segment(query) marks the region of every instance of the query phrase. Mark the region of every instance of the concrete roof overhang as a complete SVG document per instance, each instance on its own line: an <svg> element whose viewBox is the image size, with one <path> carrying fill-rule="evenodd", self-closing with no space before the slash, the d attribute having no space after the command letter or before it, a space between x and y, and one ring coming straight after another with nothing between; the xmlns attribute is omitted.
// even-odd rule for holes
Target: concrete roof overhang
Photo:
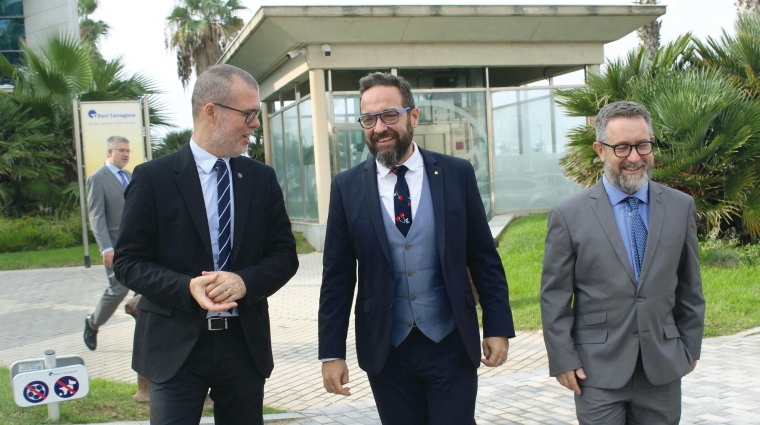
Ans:
<svg viewBox="0 0 760 425"><path fill-rule="evenodd" d="M260 8L219 60L245 69L260 81L276 71L280 74L301 75L308 69L349 69L356 66L357 61L366 60L371 54L356 56L357 52L371 52L374 47L406 45L409 56L422 51L421 47L414 51L414 45L426 48L459 45L469 50L474 46L510 46L512 56L533 45L548 45L593 46L600 60L592 63L602 62L602 44L616 40L663 15L666 7L654 5L609 6L546 6L466 5L437 6L406 5L400 6L265 6ZM393 55L386 54L368 59L365 68L465 66L455 53L428 63L430 56L397 64ZM500 54L486 55L474 55L471 66L508 66ZM286 53L305 46L308 53L287 63ZM353 60L339 59L339 46L348 46ZM333 57L324 57L319 46L325 43L332 45ZM367 50L356 50L362 45L368 45Z"/></svg>

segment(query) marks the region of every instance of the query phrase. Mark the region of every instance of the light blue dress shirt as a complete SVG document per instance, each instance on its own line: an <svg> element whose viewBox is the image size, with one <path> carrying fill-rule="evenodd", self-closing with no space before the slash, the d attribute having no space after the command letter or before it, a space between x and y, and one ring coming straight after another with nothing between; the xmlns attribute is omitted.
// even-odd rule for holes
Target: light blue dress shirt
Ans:
<svg viewBox="0 0 760 425"><path fill-rule="evenodd" d="M649 222L648 181L637 191L630 195L621 190L608 181L606 175L603 177L603 184L611 206L616 223L624 244L637 284L639 280L639 274L636 269L635 262L635 255L633 245L633 240L632 219L630 215L631 209L628 203L624 199L630 196L634 196L640 200L638 211L648 232L649 230Z"/></svg>
<svg viewBox="0 0 760 425"><path fill-rule="evenodd" d="M219 270L219 250L218 237L219 233L218 224L218 213L217 200L218 200L216 171L214 169L217 159L223 159L230 173L230 198L231 224L230 243L234 245L233 237L234 233L234 201L233 182L229 157L219 158L206 151L198 145L191 138L190 146L196 165L201 185L209 228L215 270ZM207 317L230 316L238 316L237 308L233 308L231 313L226 312L216 313L208 312Z"/></svg>

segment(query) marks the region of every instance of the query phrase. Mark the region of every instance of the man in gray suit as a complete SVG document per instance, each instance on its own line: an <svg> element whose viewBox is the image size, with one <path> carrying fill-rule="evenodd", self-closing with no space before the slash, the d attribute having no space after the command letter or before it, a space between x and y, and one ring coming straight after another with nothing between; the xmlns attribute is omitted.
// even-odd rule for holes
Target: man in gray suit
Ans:
<svg viewBox="0 0 760 425"><path fill-rule="evenodd" d="M549 359L550 375L575 393L576 411L580 424L678 424L681 412L681 378L693 370L700 355L705 307L700 275L694 199L686 194L650 181L654 158L654 138L650 115L642 105L625 101L610 104L601 109L595 121L597 140L593 146L604 165L604 175L596 185L552 208L549 214L541 287L541 305L544 337Z"/></svg>
<svg viewBox="0 0 760 425"><path fill-rule="evenodd" d="M106 323L113 314L130 290L119 283L114 276L113 265L114 247L118 237L124 203L124 192L132 177L131 173L122 169L128 164L130 151L129 140L121 136L112 136L107 139L107 160L104 166L91 175L87 181L87 196L90 225L100 250L108 279L109 285L102 295L94 312L85 318L84 341L88 349L95 350L97 346L97 335L99 327Z"/></svg>

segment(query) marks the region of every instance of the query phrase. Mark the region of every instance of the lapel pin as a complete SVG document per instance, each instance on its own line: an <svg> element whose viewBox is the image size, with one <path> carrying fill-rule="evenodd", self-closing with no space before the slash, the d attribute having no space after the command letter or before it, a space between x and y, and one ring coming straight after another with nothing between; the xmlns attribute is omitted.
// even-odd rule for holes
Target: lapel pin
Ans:
<svg viewBox="0 0 760 425"><path fill-rule="evenodd" d="M438 171L434 171L434 174L437 175L439 174Z"/></svg>
<svg viewBox="0 0 760 425"><path fill-rule="evenodd" d="M243 178L242 173L239 173L237 174L238 178L242 178L242 176Z"/></svg>

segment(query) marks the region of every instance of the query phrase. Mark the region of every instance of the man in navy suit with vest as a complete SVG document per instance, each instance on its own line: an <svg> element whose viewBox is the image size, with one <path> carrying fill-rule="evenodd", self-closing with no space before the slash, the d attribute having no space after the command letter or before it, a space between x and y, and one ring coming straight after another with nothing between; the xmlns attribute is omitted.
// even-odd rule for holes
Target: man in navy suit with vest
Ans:
<svg viewBox="0 0 760 425"><path fill-rule="evenodd" d="M323 261L324 265L319 312L319 354L326 391L349 396L346 340L354 292L358 284L355 309L356 348L360 367L367 372L382 423L396 425L456 425L473 424L477 389L477 368L480 362L490 367L502 365L508 356L508 340L514 333L505 273L493 242L472 165L464 160L423 150L411 140L419 118L409 82L395 75L377 72L360 79L361 113L359 121L365 132L367 146L374 157L333 178ZM481 354L476 304L468 277L468 267L479 295L483 314L483 360Z"/></svg>

